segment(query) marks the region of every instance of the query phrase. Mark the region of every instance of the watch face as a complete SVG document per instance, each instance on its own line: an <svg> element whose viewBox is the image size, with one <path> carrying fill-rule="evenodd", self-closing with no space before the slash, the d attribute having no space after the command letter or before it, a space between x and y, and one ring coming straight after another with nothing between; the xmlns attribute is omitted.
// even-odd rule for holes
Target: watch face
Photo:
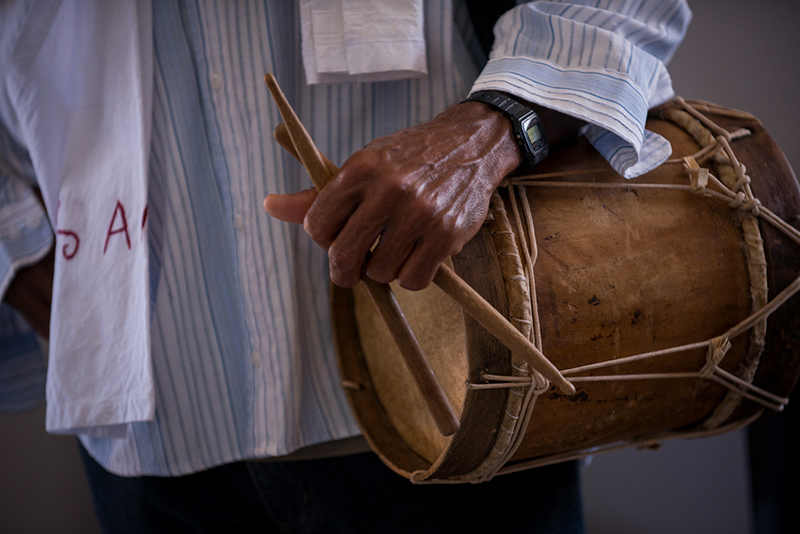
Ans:
<svg viewBox="0 0 800 534"><path fill-rule="evenodd" d="M524 156L529 162L530 165L534 165L546 157L548 151L548 147L546 138L537 117L531 112L530 116L524 118L519 125L524 141L521 146L527 145L527 147L521 149L528 153Z"/></svg>
<svg viewBox="0 0 800 534"><path fill-rule="evenodd" d="M525 126L526 136L532 145L535 145L542 137L542 133L538 123L537 122L533 122Z"/></svg>

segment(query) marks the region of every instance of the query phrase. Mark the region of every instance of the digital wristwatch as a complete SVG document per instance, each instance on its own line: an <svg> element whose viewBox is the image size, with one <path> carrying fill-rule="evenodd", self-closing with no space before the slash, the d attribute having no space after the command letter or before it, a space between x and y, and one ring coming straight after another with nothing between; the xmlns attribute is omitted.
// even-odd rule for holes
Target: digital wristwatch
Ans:
<svg viewBox="0 0 800 534"><path fill-rule="evenodd" d="M474 101L481 102L504 114L511 120L514 137L518 144L523 160L522 168L530 167L540 162L548 155L549 145L538 116L531 108L519 102L512 97L495 91L479 91L470 95L465 101Z"/></svg>

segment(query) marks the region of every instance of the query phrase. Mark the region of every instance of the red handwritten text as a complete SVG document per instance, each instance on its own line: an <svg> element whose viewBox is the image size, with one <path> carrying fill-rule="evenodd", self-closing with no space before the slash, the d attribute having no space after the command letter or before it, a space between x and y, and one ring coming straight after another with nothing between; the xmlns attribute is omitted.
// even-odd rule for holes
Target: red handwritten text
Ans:
<svg viewBox="0 0 800 534"><path fill-rule="evenodd" d="M69 243L65 244L62 248L62 253L65 259L66 260L70 260L77 254L80 244L80 240L77 234L69 230L57 230L57 234L67 236L74 239L73 246L72 250L69 250Z"/></svg>
<svg viewBox="0 0 800 534"><path fill-rule="evenodd" d="M118 200L112 216L106 236L103 252L105 254L107 249L109 240L112 235L124 232L127 246L130 251L131 244L124 207L119 200ZM118 213L120 214L122 223L121 227L113 229Z"/></svg>
<svg viewBox="0 0 800 534"><path fill-rule="evenodd" d="M117 200L108 225L103 248L103 254L106 254L112 236L119 234L123 234L128 251L132 248L131 239L126 210L121 201ZM76 256L80 248L81 243L81 239L77 232L71 229L58 228L55 233L71 240L64 243L61 249L64 260L71 260ZM144 240L144 231L148 216L148 207L145 205L142 215L140 230L140 241ZM56 220L60 210L61 202L59 199L56 214Z"/></svg>

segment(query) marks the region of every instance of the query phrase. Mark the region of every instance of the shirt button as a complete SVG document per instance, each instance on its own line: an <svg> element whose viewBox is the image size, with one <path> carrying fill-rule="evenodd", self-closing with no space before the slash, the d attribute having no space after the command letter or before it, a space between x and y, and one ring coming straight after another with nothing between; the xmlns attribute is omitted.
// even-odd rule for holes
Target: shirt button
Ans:
<svg viewBox="0 0 800 534"><path fill-rule="evenodd" d="M214 91L219 91L222 87L222 79L220 75L215 73L210 76L210 78L211 86Z"/></svg>
<svg viewBox="0 0 800 534"><path fill-rule="evenodd" d="M236 213L233 218L233 223L234 227L238 230L241 230L243 226L243 219L241 215L242 214Z"/></svg>
<svg viewBox="0 0 800 534"><path fill-rule="evenodd" d="M255 351L252 351L250 357L251 363L253 367L257 367L261 364L261 359L259 353Z"/></svg>

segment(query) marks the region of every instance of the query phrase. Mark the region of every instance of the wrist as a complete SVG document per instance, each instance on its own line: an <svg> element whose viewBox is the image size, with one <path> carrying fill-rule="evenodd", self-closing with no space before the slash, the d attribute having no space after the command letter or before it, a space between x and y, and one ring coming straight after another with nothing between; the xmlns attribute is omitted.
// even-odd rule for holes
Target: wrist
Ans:
<svg viewBox="0 0 800 534"><path fill-rule="evenodd" d="M487 90L474 92L465 102L476 101L504 116L511 127L511 134L522 157L522 167L531 166L539 162L547 155L549 147L575 138L586 122L577 118L537 104L532 103L514 95L500 91Z"/></svg>
<svg viewBox="0 0 800 534"><path fill-rule="evenodd" d="M503 114L479 102L462 102L449 107L432 122L443 121L451 125L457 123L459 129L469 133L462 138L468 140L466 145L462 145L462 149L469 150L483 169L491 169L490 175L497 176L495 187L506 176L519 167L524 162L515 141L511 121ZM470 150L467 145L475 145Z"/></svg>
<svg viewBox="0 0 800 534"><path fill-rule="evenodd" d="M497 170L501 179L520 167L525 165L525 161L515 139L513 124L507 115L480 102L465 102L457 105L459 112L469 117L480 124L480 128L487 131L487 141L483 158L483 162Z"/></svg>
<svg viewBox="0 0 800 534"><path fill-rule="evenodd" d="M473 92L466 100L479 102L494 110L501 112L511 122L513 139L516 143L523 161L520 168L528 168L540 163L549 153L549 144L538 115L530 106L507 94L491 90Z"/></svg>

